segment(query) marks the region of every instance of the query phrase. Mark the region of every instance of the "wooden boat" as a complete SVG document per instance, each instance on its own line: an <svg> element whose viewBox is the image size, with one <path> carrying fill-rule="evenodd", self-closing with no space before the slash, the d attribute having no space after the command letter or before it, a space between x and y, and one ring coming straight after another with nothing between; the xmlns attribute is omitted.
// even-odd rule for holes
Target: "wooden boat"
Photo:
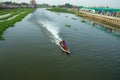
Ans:
<svg viewBox="0 0 120 80"><path fill-rule="evenodd" d="M67 53L68 54L70 54L70 51L67 45L68 44L63 44L63 41L60 41L59 43L61 50Z"/></svg>

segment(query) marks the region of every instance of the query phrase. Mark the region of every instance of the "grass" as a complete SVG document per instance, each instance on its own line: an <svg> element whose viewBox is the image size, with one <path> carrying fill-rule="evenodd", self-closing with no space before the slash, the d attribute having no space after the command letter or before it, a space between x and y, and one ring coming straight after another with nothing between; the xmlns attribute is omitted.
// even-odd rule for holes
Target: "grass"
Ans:
<svg viewBox="0 0 120 80"><path fill-rule="evenodd" d="M69 16L64 16L67 18Z"/></svg>
<svg viewBox="0 0 120 80"><path fill-rule="evenodd" d="M85 22L84 18L82 21L81 19L81 22Z"/></svg>
<svg viewBox="0 0 120 80"><path fill-rule="evenodd" d="M20 14L13 19L12 20L8 20L1 22L0 23L0 39L3 39L3 37L1 36L6 29L10 27L14 26L15 23L22 20L25 16L34 11L32 10L34 9L23 9L24 13ZM18 9L18 11L19 11L19 10ZM15 12L15 14L16 14L16 13Z"/></svg>
<svg viewBox="0 0 120 80"><path fill-rule="evenodd" d="M67 27L71 27L71 25L67 24L64 25Z"/></svg>
<svg viewBox="0 0 120 80"><path fill-rule="evenodd" d="M70 13L74 13L64 8L50 8L46 10L57 12Z"/></svg>
<svg viewBox="0 0 120 80"><path fill-rule="evenodd" d="M0 18L0 20L5 20L14 16L22 12L26 11L26 9L19 9L17 10L16 8L14 11L13 9L10 13L12 13L8 16ZM4 11L6 12L8 12L6 11ZM9 12L9 9L8 11ZM7 14L8 14L8 13L7 13Z"/></svg>
<svg viewBox="0 0 120 80"><path fill-rule="evenodd" d="M12 17L20 13L21 12L13 12L8 16L0 18L0 20L7 20L7 19Z"/></svg>
<svg viewBox="0 0 120 80"><path fill-rule="evenodd" d="M0 15L4 15L12 12L18 9L0 9Z"/></svg>
<svg viewBox="0 0 120 80"><path fill-rule="evenodd" d="M74 20L78 20L76 18L72 18Z"/></svg>

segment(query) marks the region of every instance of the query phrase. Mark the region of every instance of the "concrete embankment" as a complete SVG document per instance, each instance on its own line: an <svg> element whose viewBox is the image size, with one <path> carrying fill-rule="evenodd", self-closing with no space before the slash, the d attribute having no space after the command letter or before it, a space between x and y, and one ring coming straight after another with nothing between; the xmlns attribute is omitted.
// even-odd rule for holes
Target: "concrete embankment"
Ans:
<svg viewBox="0 0 120 80"><path fill-rule="evenodd" d="M87 18L87 19L99 22L113 27L118 28L120 29L120 18L113 17L101 15L100 14L96 14L85 12L79 12L75 11L74 13L79 16L82 17Z"/></svg>

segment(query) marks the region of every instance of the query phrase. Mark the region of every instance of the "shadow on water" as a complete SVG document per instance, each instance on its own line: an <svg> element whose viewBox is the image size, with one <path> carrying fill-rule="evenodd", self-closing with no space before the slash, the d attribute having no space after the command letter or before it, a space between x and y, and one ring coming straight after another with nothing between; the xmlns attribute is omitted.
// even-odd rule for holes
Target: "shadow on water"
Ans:
<svg viewBox="0 0 120 80"><path fill-rule="evenodd" d="M61 54L64 55L70 56L70 54L65 52L61 50Z"/></svg>

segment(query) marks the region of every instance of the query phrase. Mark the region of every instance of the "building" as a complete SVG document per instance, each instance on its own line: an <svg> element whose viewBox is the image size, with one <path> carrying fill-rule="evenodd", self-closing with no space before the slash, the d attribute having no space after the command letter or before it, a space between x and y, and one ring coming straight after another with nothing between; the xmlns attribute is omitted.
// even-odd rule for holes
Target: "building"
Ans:
<svg viewBox="0 0 120 80"><path fill-rule="evenodd" d="M119 17L119 15L120 9L109 8L99 7L80 7L80 11L88 12L91 13L104 15L108 16Z"/></svg>
<svg viewBox="0 0 120 80"><path fill-rule="evenodd" d="M36 8L37 6L37 4L35 0L30 0L30 7L32 8Z"/></svg>
<svg viewBox="0 0 120 80"><path fill-rule="evenodd" d="M8 9L15 8L28 8L30 6L26 3L21 3L9 2L1 2L0 5L0 9L6 9L10 8Z"/></svg>

